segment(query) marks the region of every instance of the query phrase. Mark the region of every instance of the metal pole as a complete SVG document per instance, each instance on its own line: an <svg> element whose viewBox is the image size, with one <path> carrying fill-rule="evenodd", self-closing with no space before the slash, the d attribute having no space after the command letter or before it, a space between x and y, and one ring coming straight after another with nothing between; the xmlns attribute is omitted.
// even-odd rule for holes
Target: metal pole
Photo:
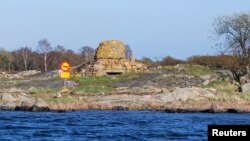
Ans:
<svg viewBox="0 0 250 141"><path fill-rule="evenodd" d="M67 83L65 78L64 81L64 88L66 88L66 83Z"/></svg>

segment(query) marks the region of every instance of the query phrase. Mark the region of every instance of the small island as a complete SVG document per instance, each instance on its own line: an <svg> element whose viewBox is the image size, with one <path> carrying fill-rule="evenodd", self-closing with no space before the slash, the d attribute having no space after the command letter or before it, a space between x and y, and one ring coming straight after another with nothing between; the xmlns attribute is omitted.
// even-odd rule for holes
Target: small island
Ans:
<svg viewBox="0 0 250 141"><path fill-rule="evenodd" d="M213 56L195 56L186 61L175 59L171 57L165 57L162 61L156 62L146 58L139 60L135 59L131 52L127 58L128 51L123 42L115 40L107 40L101 42L93 55L93 59L79 65L71 67L71 79L64 80L59 77L59 70L40 72L42 71L30 70L11 74L4 72L0 73L1 82L0 87L1 89L0 108L2 110L44 111L56 111L60 112L64 111L85 110L150 110L168 112L180 112L184 113L189 112L214 113L222 112L237 113L250 112L250 104L249 99L250 85L246 76L241 76L237 83L235 76L229 69L217 68L214 66L219 65L225 66L230 64L229 60L234 59L234 56L225 55Z"/></svg>

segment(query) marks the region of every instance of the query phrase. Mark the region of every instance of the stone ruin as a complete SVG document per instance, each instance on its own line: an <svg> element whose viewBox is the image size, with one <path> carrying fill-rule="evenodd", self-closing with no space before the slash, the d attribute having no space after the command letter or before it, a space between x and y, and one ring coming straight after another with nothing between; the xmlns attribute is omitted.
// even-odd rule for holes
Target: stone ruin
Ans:
<svg viewBox="0 0 250 141"><path fill-rule="evenodd" d="M94 61L88 63L83 65L81 70L83 75L86 76L95 76L112 75L121 74L127 72L136 72L146 70L146 66L140 63L135 61L136 60L132 57L131 59L126 59L126 53L125 46L123 42L115 40L107 40L101 42L96 50Z"/></svg>

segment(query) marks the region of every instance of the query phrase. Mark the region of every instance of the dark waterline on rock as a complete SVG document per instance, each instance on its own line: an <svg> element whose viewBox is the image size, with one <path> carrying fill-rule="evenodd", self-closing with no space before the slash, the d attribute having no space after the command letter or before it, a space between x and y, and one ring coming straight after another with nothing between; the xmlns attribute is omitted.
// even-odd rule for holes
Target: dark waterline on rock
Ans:
<svg viewBox="0 0 250 141"><path fill-rule="evenodd" d="M207 124L250 124L250 114L231 114L227 113L215 114L187 113L170 113L146 111L108 111L90 110L88 111L64 112L63 113L53 112L41 112L37 113L31 112L16 112L0 111L0 141L17 140L58 140L62 141L63 140L207 140Z"/></svg>

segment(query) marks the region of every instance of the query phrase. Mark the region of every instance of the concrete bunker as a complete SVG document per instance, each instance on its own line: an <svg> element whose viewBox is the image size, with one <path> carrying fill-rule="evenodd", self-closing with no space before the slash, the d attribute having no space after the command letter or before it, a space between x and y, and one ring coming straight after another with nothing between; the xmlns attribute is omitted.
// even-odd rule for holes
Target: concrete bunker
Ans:
<svg viewBox="0 0 250 141"><path fill-rule="evenodd" d="M119 75L124 73L133 71L134 72L141 71L146 69L145 65L142 64L135 61L135 59L127 59L126 56L126 52L124 43L120 41L116 40L106 40L101 42L96 50L94 61L87 64L82 67L82 73L86 76L93 76L112 75Z"/></svg>

